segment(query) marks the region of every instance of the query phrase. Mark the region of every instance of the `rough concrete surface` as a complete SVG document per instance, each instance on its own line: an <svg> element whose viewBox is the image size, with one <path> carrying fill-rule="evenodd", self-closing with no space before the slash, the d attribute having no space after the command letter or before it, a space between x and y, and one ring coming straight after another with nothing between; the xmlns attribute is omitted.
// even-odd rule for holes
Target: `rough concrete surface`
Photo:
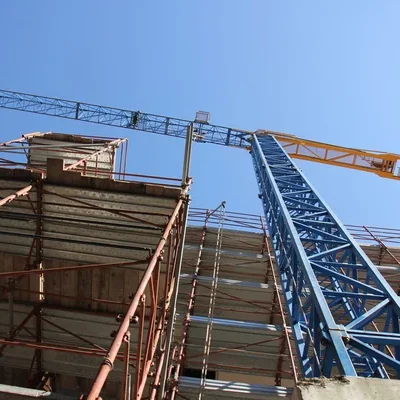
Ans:
<svg viewBox="0 0 400 400"><path fill-rule="evenodd" d="M387 400L400 400L400 381L394 380L389 380L370 378L342 377L326 379L328 378L302 380L299 384L293 395L293 400L366 400L384 399Z"/></svg>

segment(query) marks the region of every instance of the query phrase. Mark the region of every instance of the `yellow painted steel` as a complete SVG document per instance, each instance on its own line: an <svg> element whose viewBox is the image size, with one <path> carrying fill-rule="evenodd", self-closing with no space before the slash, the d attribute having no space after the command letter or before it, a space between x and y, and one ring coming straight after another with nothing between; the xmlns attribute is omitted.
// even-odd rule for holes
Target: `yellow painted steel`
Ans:
<svg viewBox="0 0 400 400"><path fill-rule="evenodd" d="M293 158L333 165L374 173L385 178L400 180L400 154L350 148L299 138L298 136L267 130L259 130L254 133L257 135L272 135L277 139L288 154Z"/></svg>

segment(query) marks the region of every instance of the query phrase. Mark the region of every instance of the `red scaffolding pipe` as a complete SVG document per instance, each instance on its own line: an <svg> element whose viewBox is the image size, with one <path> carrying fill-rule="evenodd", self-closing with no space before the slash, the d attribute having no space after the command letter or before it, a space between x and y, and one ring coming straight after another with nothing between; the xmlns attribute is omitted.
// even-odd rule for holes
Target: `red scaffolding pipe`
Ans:
<svg viewBox="0 0 400 400"><path fill-rule="evenodd" d="M143 299L146 288L152 276L154 270L161 256L165 245L176 222L178 215L187 201L187 193L189 189L188 185L182 192L182 194L172 214L160 240L138 287L129 307L117 331L106 357L101 366L86 400L97 400L108 376L108 375L112 369L115 359L129 329L132 319L135 315L139 304L140 299ZM137 398L140 398L140 393L137 393ZM138 360L140 363L140 359L138 355Z"/></svg>

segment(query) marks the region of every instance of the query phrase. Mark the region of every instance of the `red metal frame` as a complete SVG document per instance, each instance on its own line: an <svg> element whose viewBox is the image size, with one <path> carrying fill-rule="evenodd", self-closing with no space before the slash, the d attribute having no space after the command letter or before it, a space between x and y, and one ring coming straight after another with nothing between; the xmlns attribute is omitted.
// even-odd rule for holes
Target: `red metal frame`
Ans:
<svg viewBox="0 0 400 400"><path fill-rule="evenodd" d="M272 279L275 295L272 303L256 302L232 295L219 288L217 290L219 297L232 302L232 308L222 307L216 307L216 309L228 311L237 311L233 306L239 302L247 303L260 308L260 314L266 315L273 320L274 316L279 316L283 322L282 336L280 338L266 339L260 342L215 350L209 354L221 353L228 351L242 350L254 345L267 343L273 341L280 341L280 356L275 370L251 368L252 373L270 374L274 372L276 385L281 385L282 378L292 379L297 383L296 359L291 348L289 329L285 322L286 313L280 296L280 292L276 274L273 265L273 259L263 218L256 215L226 212L224 225L238 229L252 230L263 234L259 252L267 256L267 262L265 275L266 283ZM178 379L187 360L203 355L199 353L190 357L185 355L188 338L190 334L190 318L194 310L195 298L203 295L196 294L196 287L203 286L196 278L199 273L202 251L209 225L214 225L218 223L218 217L208 210L200 209L190 209L189 222L196 224L203 222L199 243L199 252L192 282L187 284L190 288L188 294L187 309L183 324L183 330L179 345L174 348L173 364L175 368L172 381L164 398L174 399L177 395L184 398L178 391ZM225 365L209 363L209 367L220 368L234 372L242 371L246 368L229 365ZM282 369L284 354L290 359L290 370L286 371ZM191 360L192 364L197 364L201 369L202 361ZM260 278L264 278L262 274L253 274ZM242 276L250 275L246 270ZM207 269L203 265L201 269ZM195 307L202 307L200 304ZM172 373L172 364L170 370Z"/></svg>
<svg viewBox="0 0 400 400"><path fill-rule="evenodd" d="M182 196L178 201L173 213L153 254L129 307L120 324L113 341L101 366L91 389L87 396L87 400L95 400L99 398L103 386L112 368L117 355L122 344L126 338L132 323L136 322L138 331L137 357L135 366L136 376L134 387L134 395L136 399L142 398L143 393L158 342L164 327L160 325L166 319L170 298L175 284L171 281L168 287L168 293L159 294L159 284L160 264L163 260L164 249L167 242L176 256L169 260L175 265L182 232L182 227L179 222L185 207L188 207L187 196L188 186L183 191ZM146 301L145 290L150 287L151 297L151 310L147 327L147 337L144 336ZM160 297L164 298L161 314L157 313L157 301ZM140 311L137 317L138 308ZM158 381L153 383L157 385Z"/></svg>
<svg viewBox="0 0 400 400"><path fill-rule="evenodd" d="M118 359L124 363L124 371L122 379L121 399L127 399L127 393L131 390L128 384L129 368L132 364L136 371L136 378L134 384L134 394L137 399L142 398L150 370L156 360L155 355L158 343L165 329L169 310L169 304L174 287L173 279L182 237L182 215L188 205L188 194L189 186L185 187L154 252L149 260L144 260L102 264L95 264L56 268L23 270L1 272L0 277L16 278L29 275L45 275L62 271L71 271L100 268L108 268L118 266L132 266L147 263L142 279L122 320L109 349L105 350L94 343L89 342L77 334L55 324L42 317L38 311L43 305L38 303L19 326L15 328L8 338L0 340L0 353L8 346L31 348L35 350L34 360L40 360L39 352L47 350L94 356L105 357L100 367L98 374L86 399L99 399L101 390L114 363ZM63 346L43 343L40 338L33 341L17 340L18 333L33 316L37 316L40 320L53 325L64 332L82 340L93 348ZM138 340L136 355L132 353L130 342L130 330L134 327L138 332ZM153 389L157 387L160 376L161 367L164 357L159 357L157 367L157 372L154 378ZM165 264L165 285L160 285L161 264ZM150 294L150 299L146 299L145 293L149 288ZM36 293L41 297L45 292L29 291L31 293ZM124 352L120 352L121 345L124 345ZM163 299L160 305L159 299Z"/></svg>
<svg viewBox="0 0 400 400"><path fill-rule="evenodd" d="M131 211L118 211L42 189L42 180L45 176L45 168L32 166L27 163L0 158L0 167L16 167L21 166L40 173L41 178L36 184L27 186L0 200L0 207L12 201L19 201L25 197L37 219L36 230L24 269L0 272L0 277L9 279L9 286L3 288L2 294L11 295L16 290L36 296L37 302L22 323L13 329L6 338L0 340L0 354L9 346L31 348L34 352L30 370L33 376L35 366L37 376L42 371L41 358L41 351L56 351L104 358L96 378L87 396L81 396L89 399L99 399L100 394L115 361L119 360L123 362L123 373L121 379L121 399L127 400L132 387L136 399L142 398L147 382L153 381L150 394L154 396L160 380L162 365L165 359L165 353L157 354L157 348L165 348L165 331L168 324L171 296L175 289L175 272L181 252L184 227L183 215L187 212L191 180L187 179L183 185L180 179L132 174L125 173L127 149L125 140L106 141L103 149L92 152L73 164L65 166L65 170L75 170L79 168L80 173L106 177L115 176L123 180L139 181L149 179L172 188L182 187L180 197L166 225L154 224L137 216ZM160 230L160 240L155 250L145 260L98 264L91 264L42 269L42 222L41 198L42 194L53 194L70 205L104 211L126 218L128 222L146 223ZM137 265L146 265L139 286L132 288L133 294L130 303L110 301L106 299L84 298L90 302L123 305L127 311L119 317L120 323L108 350L84 338L77 332L73 332L43 317L42 309L48 306L43 302L44 296L66 298L71 296L50 293L41 289L23 289L11 284L24 276L38 276L42 279L49 274L70 271L78 271L116 267L129 267L134 270ZM118 171L106 172L87 167L88 159L97 161L98 155L110 148L121 144L122 148ZM75 347L43 342L42 337L42 322L44 322L84 342L84 346ZM46 134L32 134L0 144L5 149L12 151L17 148L18 154L24 154L29 145L27 141L31 136L42 136ZM131 329L136 330L138 339L137 346L131 347ZM25 330L33 339L32 341L18 339L18 333ZM35 329L31 331L25 326L34 316L36 321ZM54 146L54 151L67 150L73 152L77 150L66 146ZM38 198L33 202L29 194L34 189ZM167 217L165 213L149 213L145 214ZM160 279L161 272L165 278L165 283L161 286ZM131 379L133 367L135 371L135 379ZM147 299L145 293L150 293ZM155 373L150 372L154 367Z"/></svg>

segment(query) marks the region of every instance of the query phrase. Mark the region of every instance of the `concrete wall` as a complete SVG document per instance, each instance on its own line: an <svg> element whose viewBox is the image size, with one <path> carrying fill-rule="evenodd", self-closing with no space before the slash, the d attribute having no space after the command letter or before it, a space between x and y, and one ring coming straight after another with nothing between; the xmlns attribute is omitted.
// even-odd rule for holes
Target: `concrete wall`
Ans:
<svg viewBox="0 0 400 400"><path fill-rule="evenodd" d="M400 381L394 380L387 380L371 378L338 378L329 379L324 378L320 379L313 379L305 380L299 383L296 390L293 395L293 400L378 400L382 399L389 400L398 400L400 397Z"/></svg>

